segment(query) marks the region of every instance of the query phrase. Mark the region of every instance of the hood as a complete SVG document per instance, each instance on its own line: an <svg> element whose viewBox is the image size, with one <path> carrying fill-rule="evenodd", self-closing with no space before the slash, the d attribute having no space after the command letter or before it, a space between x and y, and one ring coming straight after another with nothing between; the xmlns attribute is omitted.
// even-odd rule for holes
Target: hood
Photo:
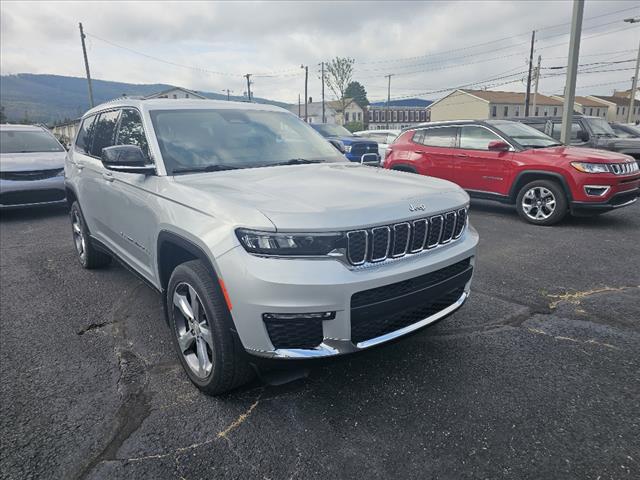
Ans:
<svg viewBox="0 0 640 480"><path fill-rule="evenodd" d="M598 145L609 150L615 151L634 152L640 152L640 138L598 138Z"/></svg>
<svg viewBox="0 0 640 480"><path fill-rule="evenodd" d="M0 154L0 170L4 172L33 171L36 170L45 170L63 168L65 163L66 151L60 152L46 152L24 153L6 153Z"/></svg>
<svg viewBox="0 0 640 480"><path fill-rule="evenodd" d="M194 190L192 197L209 196L211 206L218 203L220 198L238 205L238 212L243 212L246 207L252 206L270 220L278 230L311 231L347 230L408 220L460 207L468 202L469 197L460 187L448 181L407 173L347 163L335 163L268 167L188 175L175 177L175 182ZM411 204L426 206L424 211L410 212ZM236 224L251 227L244 218L234 218Z"/></svg>
<svg viewBox="0 0 640 480"><path fill-rule="evenodd" d="M574 162L579 161L583 162L604 163L621 163L633 160L628 156L620 153L604 150L589 148L566 146L558 146L541 149L530 150L533 152L543 152L547 158L551 158L555 159L559 162Z"/></svg>

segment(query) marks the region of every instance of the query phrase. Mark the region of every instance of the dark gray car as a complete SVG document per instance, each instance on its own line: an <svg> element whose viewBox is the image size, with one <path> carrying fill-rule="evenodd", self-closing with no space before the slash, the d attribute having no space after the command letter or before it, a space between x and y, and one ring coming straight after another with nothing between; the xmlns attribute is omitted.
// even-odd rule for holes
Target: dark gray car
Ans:
<svg viewBox="0 0 640 480"><path fill-rule="evenodd" d="M66 200L64 182L64 165L66 154L65 149L45 127L26 125L0 125L0 209L5 209L64 204Z"/></svg>

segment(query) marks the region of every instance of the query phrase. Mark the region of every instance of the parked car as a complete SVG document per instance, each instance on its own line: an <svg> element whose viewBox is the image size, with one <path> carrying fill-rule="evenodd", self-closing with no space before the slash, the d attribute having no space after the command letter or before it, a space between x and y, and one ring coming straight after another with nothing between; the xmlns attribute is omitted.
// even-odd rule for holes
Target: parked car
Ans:
<svg viewBox="0 0 640 480"><path fill-rule="evenodd" d="M0 209L8 209L65 204L64 169L65 149L45 127L28 125L2 124L0 128Z"/></svg>
<svg viewBox="0 0 640 480"><path fill-rule="evenodd" d="M524 124L505 120L482 121L466 121L436 122L411 128L405 131L387 151L386 168L428 175L453 181L468 191L472 197L490 199L515 205L521 217L534 224L551 225L558 222L569 212L576 214L599 213L636 203L640 184L640 172L637 164L631 156L600 150L565 146L541 132Z"/></svg>
<svg viewBox="0 0 640 480"><path fill-rule="evenodd" d="M363 162L363 155L369 155L365 159L366 163L370 163L379 164L380 158L377 141L364 140L356 136L344 127L336 124L327 124L320 123L318 124L310 124L310 126L328 140L341 143L344 149L344 154L347 159L353 162Z"/></svg>
<svg viewBox="0 0 640 480"><path fill-rule="evenodd" d="M579 115L575 114L573 118L571 133L571 145L605 150L622 153L632 156L640 163L640 139L619 138L606 120L600 117ZM562 121L562 117L529 117L519 118L510 118L510 120L521 122L539 130L559 141Z"/></svg>
<svg viewBox="0 0 640 480"><path fill-rule="evenodd" d="M356 352L395 339L444 318L464 304L470 288L478 236L467 220L468 195L452 182L384 171L349 162L298 117L280 108L267 105L205 100L144 100L124 99L95 107L83 116L80 129L66 164L66 183L74 243L81 266L94 269L108 264L112 256L120 260L162 295L173 342L190 381L209 394L222 393L249 380L259 359L312 359Z"/></svg>
<svg viewBox="0 0 640 480"><path fill-rule="evenodd" d="M362 138L366 138L377 142L378 146L378 150L381 160L382 165L386 156L386 149L397 137L401 132L401 130L366 130L362 131L354 132L354 135Z"/></svg>
<svg viewBox="0 0 640 480"><path fill-rule="evenodd" d="M640 139L640 129L637 125L627 124L616 122L610 122L610 126L618 138L629 138Z"/></svg>

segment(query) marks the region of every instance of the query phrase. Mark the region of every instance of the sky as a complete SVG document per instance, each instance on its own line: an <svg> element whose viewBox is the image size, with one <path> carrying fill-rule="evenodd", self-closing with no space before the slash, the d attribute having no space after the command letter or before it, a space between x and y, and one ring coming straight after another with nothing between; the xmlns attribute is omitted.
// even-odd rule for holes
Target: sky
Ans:
<svg viewBox="0 0 640 480"><path fill-rule="evenodd" d="M341 2L98 2L14 2L3 0L0 6L0 68L2 75L21 73L44 73L83 77L85 73L77 23L82 21L87 37L88 54L92 78L132 83L165 83L200 91L221 92L229 88L235 96L246 92L245 73L251 73L253 95L296 104L300 93L304 98L304 71L300 65L309 65L309 96L319 101L321 89L319 63L340 56L355 59L353 79L363 83L372 102L387 99L387 75L391 73L391 98L416 97L435 100L456 87L525 91L532 29L536 31L534 63L542 56L539 92L546 94L562 94L567 60L572 1L519 1L375 2L371 1ZM640 23L626 24L623 19L640 16L639 1L587 0L585 6L576 95L609 94L615 89L629 89L640 41ZM328 90L327 98L336 97Z"/></svg>

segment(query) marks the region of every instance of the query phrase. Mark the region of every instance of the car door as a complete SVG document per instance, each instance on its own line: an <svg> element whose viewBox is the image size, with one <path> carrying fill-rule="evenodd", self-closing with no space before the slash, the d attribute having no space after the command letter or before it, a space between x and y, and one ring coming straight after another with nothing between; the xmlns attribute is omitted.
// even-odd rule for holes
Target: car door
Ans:
<svg viewBox="0 0 640 480"><path fill-rule="evenodd" d="M415 147L410 154L411 159L418 169L418 173L448 180L455 182L455 171L453 165L453 148L456 143L458 128L457 126L444 126L442 127L432 127L416 130L411 141Z"/></svg>
<svg viewBox="0 0 640 480"><path fill-rule="evenodd" d="M460 128L459 147L454 154L454 158L456 173L456 183L468 190L506 195L509 189L512 166L511 161L513 157L513 151L492 151L488 149L489 142L505 140L487 128L479 125L467 125Z"/></svg>
<svg viewBox="0 0 640 480"><path fill-rule="evenodd" d="M117 108L99 113L91 127L90 144L77 160L82 169L82 178L80 192L81 207L92 236L104 243L109 244L109 229L106 206L104 202L105 196L108 192L107 186L109 173L102 164L101 157L102 148L113 145L115 130L120 112Z"/></svg>
<svg viewBox="0 0 640 480"><path fill-rule="evenodd" d="M157 190L157 176L123 172L109 171L107 175L107 189L105 207L108 217L110 248L129 264L151 279L153 275L153 256L158 223L155 205L156 196L151 193ZM151 164L148 142L140 113L135 108L123 108L115 135L114 145L131 145L140 146Z"/></svg>

